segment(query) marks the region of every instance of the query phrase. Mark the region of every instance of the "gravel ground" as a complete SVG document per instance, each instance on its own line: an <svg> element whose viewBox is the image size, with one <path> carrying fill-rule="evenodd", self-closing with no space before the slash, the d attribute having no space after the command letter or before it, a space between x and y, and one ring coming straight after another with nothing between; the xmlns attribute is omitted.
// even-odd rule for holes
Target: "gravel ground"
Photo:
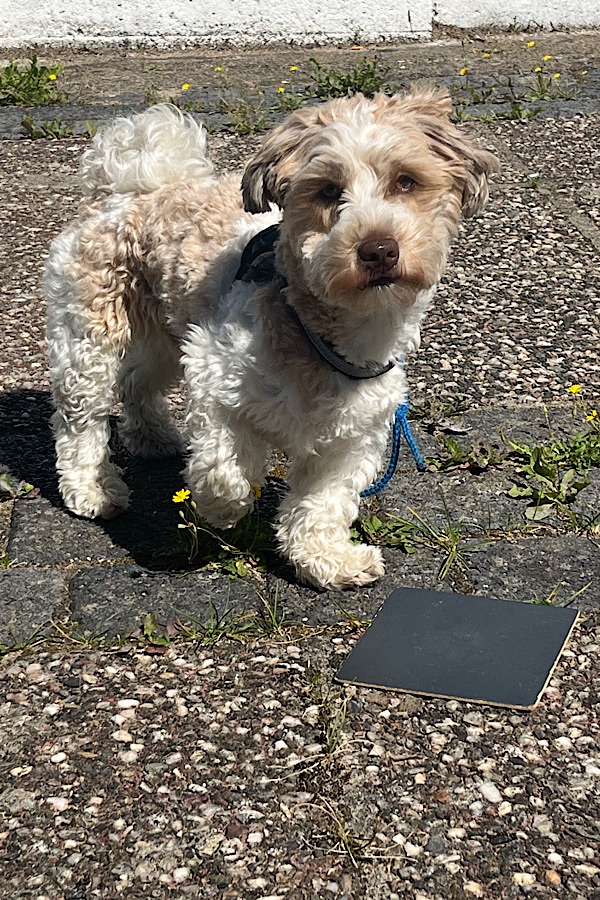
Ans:
<svg viewBox="0 0 600 900"><path fill-rule="evenodd" d="M441 546L407 554L386 549L388 573L378 584L341 598L351 617L369 618L395 585L464 590L514 600L576 597L582 616L537 710L529 712L338 686L331 679L356 640L358 627L341 614L332 597L297 585L284 569L255 584L204 571L181 578L162 570L155 554L177 517L169 496L180 486L178 465L159 467L126 460L134 495L132 511L106 525L75 520L58 503L49 435L41 269L50 242L78 207L76 173L85 138L38 142L23 138L19 113L0 111L0 159L0 302L2 329L0 340L0 466L35 485L40 495L0 503L0 582L0 641L24 640L43 624L52 636L2 657L0 697L0 897L15 900L83 900L113 897L384 900L518 900L600 900L598 677L600 669L600 551L594 534L575 533L555 517L532 531L522 529L526 500L509 499L510 473L498 468L477 476L466 470L417 476L403 465L377 510L405 516L412 507L437 528L459 519L467 537L490 538L466 559L460 580L440 583ZM600 400L598 251L600 247L599 178L598 34L444 35L431 44L373 48L402 83L424 75L449 84L467 62L473 79L529 77L534 53L551 55L557 70L581 84L579 99L547 107L543 118L472 123L483 144L498 152L503 167L485 214L463 226L419 352L407 362L412 401L441 409L437 433L418 432L425 453L434 453L440 430L465 443L497 443L499 427L517 440L533 442L573 433L569 385L579 383L591 404ZM100 115L143 106L147 90L168 98L184 80L215 90L217 65L242 82L276 86L294 65L306 68L308 51L227 51L60 53L67 88L82 117L91 103ZM206 622L210 610L239 615L261 606L260 596L280 597L287 618L273 633L212 644L174 641L174 616L183 608L191 622ZM261 139L219 130L209 140L220 169L239 168ZM592 522L600 507L600 484L595 473L573 507ZM141 616L150 609L167 628L170 644L139 640ZM343 68L356 59L351 50L314 50L322 63ZM459 425L443 416L456 407L470 410ZM551 405L550 428L538 406ZM52 109L44 118L70 115Z"/></svg>
<svg viewBox="0 0 600 900"><path fill-rule="evenodd" d="M342 627L306 630L247 645L223 645L196 650L183 647L153 654L124 647L114 653L83 649L17 658L5 668L0 725L0 757L7 787L0 793L0 837L4 854L1 896L42 900L118 897L341 898L444 900L451 898L598 898L599 836L595 786L600 775L597 680L593 681L600 631L589 622L579 629L536 713L523 713L399 695L337 689L329 681L356 638Z"/></svg>

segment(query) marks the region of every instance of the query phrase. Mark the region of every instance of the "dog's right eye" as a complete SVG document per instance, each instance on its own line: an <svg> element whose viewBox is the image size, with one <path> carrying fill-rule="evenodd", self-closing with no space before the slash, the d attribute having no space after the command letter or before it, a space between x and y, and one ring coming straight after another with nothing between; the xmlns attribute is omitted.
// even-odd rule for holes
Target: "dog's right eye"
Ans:
<svg viewBox="0 0 600 900"><path fill-rule="evenodd" d="M321 199L328 203L335 202L341 197L342 189L339 185L331 183L323 186L319 192L319 195Z"/></svg>

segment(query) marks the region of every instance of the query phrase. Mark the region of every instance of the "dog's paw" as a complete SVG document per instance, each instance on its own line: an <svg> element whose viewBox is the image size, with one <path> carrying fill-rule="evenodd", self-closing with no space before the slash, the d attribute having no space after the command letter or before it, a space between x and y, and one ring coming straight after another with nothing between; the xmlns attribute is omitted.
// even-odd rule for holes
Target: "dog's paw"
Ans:
<svg viewBox="0 0 600 900"><path fill-rule="evenodd" d="M348 543L331 549L328 555L306 560L302 563L296 562L296 568L300 577L320 587L335 589L341 589L351 587L359 587L376 580L384 574L385 569L380 548L367 545L357 545Z"/></svg>
<svg viewBox="0 0 600 900"><path fill-rule="evenodd" d="M100 483L80 484L75 487L67 486L61 483L61 492L66 507L77 516L91 519L96 518L109 519L126 510L129 505L130 492L122 480L116 476L112 476L105 479Z"/></svg>

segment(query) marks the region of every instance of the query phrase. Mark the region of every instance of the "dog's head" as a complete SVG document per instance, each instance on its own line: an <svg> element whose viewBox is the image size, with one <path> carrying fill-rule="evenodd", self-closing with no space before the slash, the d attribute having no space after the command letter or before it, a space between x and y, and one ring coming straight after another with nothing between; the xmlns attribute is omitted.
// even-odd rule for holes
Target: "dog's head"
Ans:
<svg viewBox="0 0 600 900"><path fill-rule="evenodd" d="M266 211L273 202L284 209L281 243L288 275L302 278L312 292L344 306L363 307L375 302L411 301L417 291L435 286L444 270L448 248L461 214L469 217L482 209L488 198L488 176L499 169L495 156L477 147L449 118L452 104L445 94L431 90L415 90L405 96L376 95L371 101L360 94L295 112L269 136L245 170L242 185L245 207L252 212Z"/></svg>

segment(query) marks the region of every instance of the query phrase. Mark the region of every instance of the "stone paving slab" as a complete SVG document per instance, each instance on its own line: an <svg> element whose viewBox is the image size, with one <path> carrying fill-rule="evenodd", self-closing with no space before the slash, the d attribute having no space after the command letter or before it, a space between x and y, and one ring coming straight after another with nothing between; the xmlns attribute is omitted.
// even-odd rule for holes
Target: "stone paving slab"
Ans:
<svg viewBox="0 0 600 900"><path fill-rule="evenodd" d="M320 592L298 583L284 560L275 561L267 579L234 579L213 569L187 570L178 531L178 507L171 502L172 493L181 486L181 459L153 463L131 458L122 449L116 453L132 491L132 507L124 514L107 522L81 520L64 510L56 492L51 442L39 414L48 407L44 401L12 434L0 433L10 461L18 461L14 478L35 480L36 471L45 473L39 495L0 504L7 534L7 560L12 577L0 581L0 602L12 610L9 619L0 622L0 641L9 642L16 633L22 641L40 622L58 618L66 629L113 637L138 633L145 616L152 612L162 627L179 620L200 628L216 618L233 619L260 613L262 600L276 601L289 624L331 625L346 613L364 619L371 618L385 598L398 585L487 594L505 599L569 602L582 609L600 609L600 552L597 536L569 533L570 519L556 514L533 526L525 517L528 500L508 496L515 472L507 463L476 473L465 467L419 474L404 447L399 470L386 491L364 505L364 513L403 519L430 530L430 540L410 540L414 552L385 548L387 571L383 579L358 591ZM571 438L582 428L582 419L573 415L573 407L525 408L475 410L433 422L415 421L413 429L424 454L436 458L450 439L463 448L486 446L505 454L508 440L531 445ZM33 598L24 605L22 622L12 595L16 584L28 585L27 568L50 580L37 620L32 619ZM577 510L592 521L598 518L598 479L594 470L590 484L577 494ZM275 478L265 491L260 506L260 516L272 518L285 483ZM452 533L458 538L463 562L442 579L439 574L452 547ZM30 427L35 436L33 455L15 453L14 440L25 447ZM26 463L35 460L33 473Z"/></svg>
<svg viewBox="0 0 600 900"><path fill-rule="evenodd" d="M67 587L64 573L33 566L25 568L0 569L0 645L11 646L51 632L50 624L57 610L65 599Z"/></svg>

